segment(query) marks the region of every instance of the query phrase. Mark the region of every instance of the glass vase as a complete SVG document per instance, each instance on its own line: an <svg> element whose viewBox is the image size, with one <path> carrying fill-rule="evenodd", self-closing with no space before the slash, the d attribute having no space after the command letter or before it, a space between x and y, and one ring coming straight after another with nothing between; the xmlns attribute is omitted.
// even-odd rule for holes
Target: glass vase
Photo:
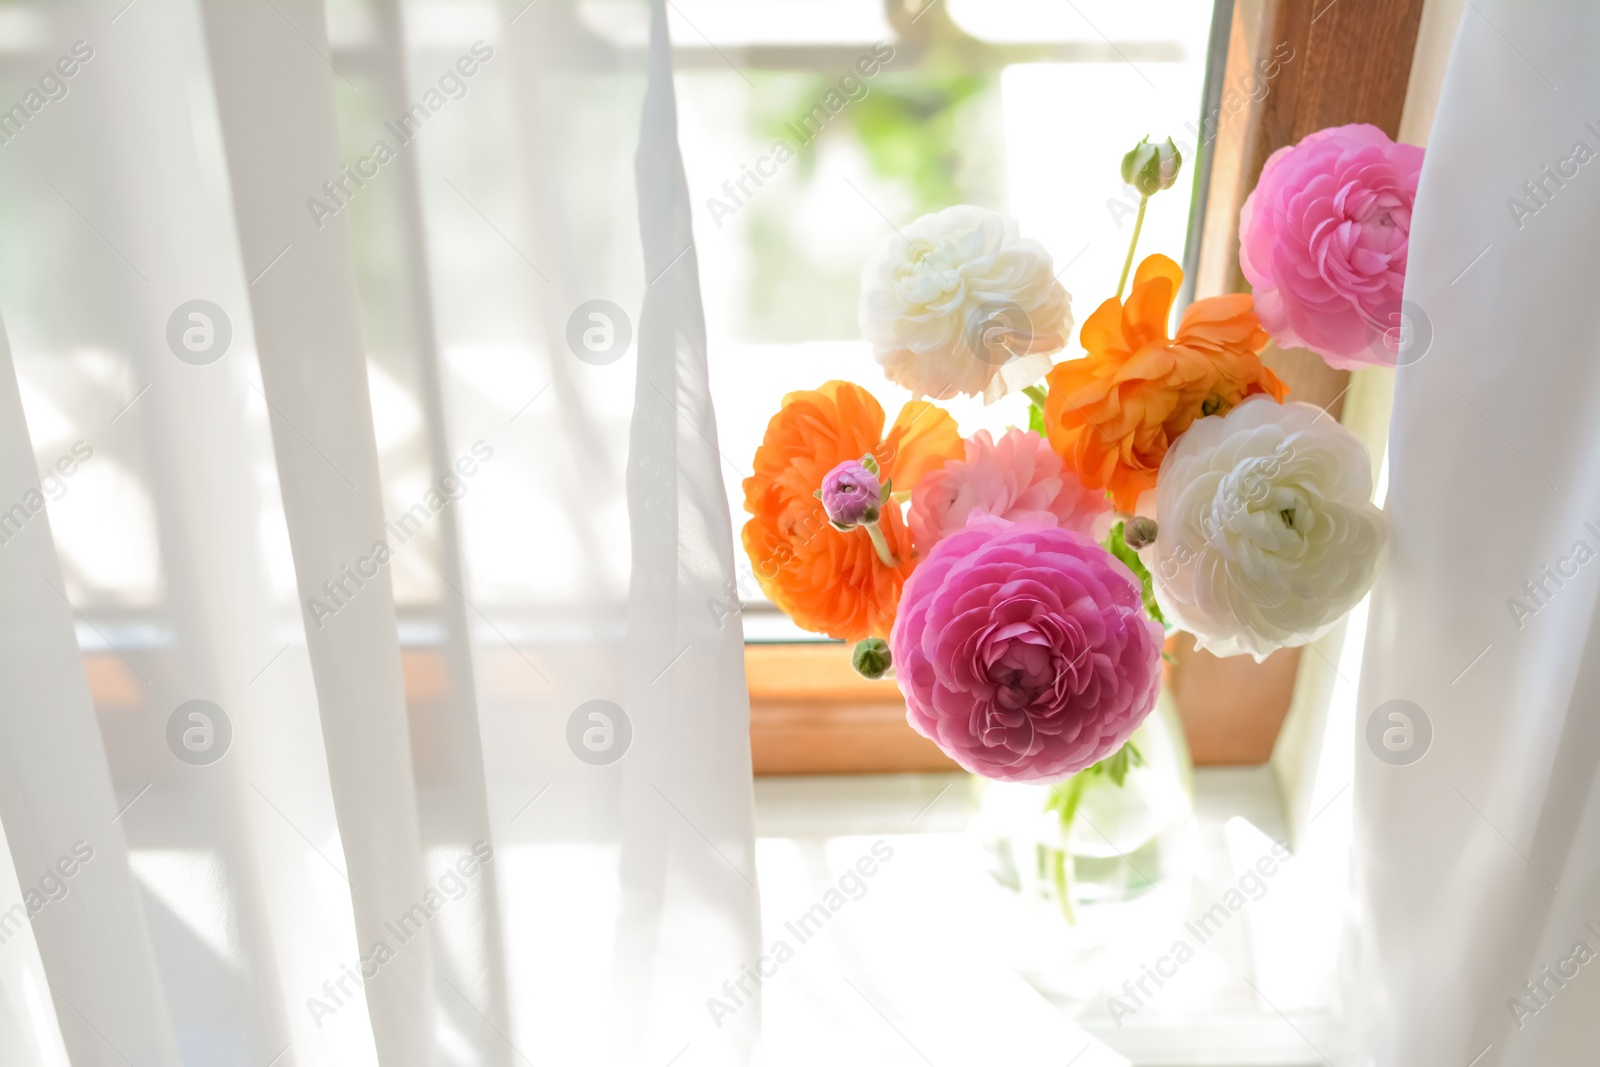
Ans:
<svg viewBox="0 0 1600 1067"><path fill-rule="evenodd" d="M1170 696L1164 689L1156 708L1129 740L1138 753L1119 786L1108 773L1086 773L1051 785L987 782L977 824L994 863L993 873L998 882L1025 896L1050 903L1074 924L1081 906L1134 900L1165 882L1184 865L1184 833L1192 808L1192 766L1182 728Z"/></svg>

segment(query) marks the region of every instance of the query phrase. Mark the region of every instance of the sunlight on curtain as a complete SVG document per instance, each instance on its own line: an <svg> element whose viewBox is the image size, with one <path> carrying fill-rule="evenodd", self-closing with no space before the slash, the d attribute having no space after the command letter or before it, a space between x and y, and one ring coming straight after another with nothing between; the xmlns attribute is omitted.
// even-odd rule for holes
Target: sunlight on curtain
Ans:
<svg viewBox="0 0 1600 1067"><path fill-rule="evenodd" d="M757 1018L714 1028L702 1001L747 958L757 925L745 693L737 628L717 629L703 602L730 581L732 552L705 379L704 337L675 138L663 5L625 4L609 12L630 44L599 38L570 3L144 2L13 5L0 12L0 101L43 87L45 104L0 133L0 292L20 389L1 411L5 506L22 501L23 530L0 529L0 676L18 698L0 709L5 765L0 810L15 871L0 913L87 842L95 854L0 952L0 1047L9 1063L275 1065L595 1063L747 1063ZM607 344L584 344L593 301L609 311Z"/></svg>

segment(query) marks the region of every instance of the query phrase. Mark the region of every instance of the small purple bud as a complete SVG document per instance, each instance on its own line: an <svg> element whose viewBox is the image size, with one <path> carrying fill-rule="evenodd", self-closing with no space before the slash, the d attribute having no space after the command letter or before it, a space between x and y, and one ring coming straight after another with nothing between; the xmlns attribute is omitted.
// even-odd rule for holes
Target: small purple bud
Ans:
<svg viewBox="0 0 1600 1067"><path fill-rule="evenodd" d="M847 528L877 519L881 502L881 486L877 476L858 461L846 461L836 466L825 476L819 495L829 519L838 527Z"/></svg>

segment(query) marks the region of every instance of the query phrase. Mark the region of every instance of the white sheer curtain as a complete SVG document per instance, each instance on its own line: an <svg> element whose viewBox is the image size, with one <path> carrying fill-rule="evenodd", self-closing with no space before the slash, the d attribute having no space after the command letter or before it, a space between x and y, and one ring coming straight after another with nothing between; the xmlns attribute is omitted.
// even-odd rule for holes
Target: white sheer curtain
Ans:
<svg viewBox="0 0 1600 1067"><path fill-rule="evenodd" d="M1420 761L1395 767L1357 745L1354 935L1348 962L1370 1062L1383 1067L1555 1067L1594 1062L1600 1032L1600 844L1600 635L1600 434L1600 327L1594 292L1600 272L1599 69L1600 7L1577 0L1473 0L1466 7L1428 147L1412 234L1407 296L1433 331L1426 356L1398 371L1387 504L1394 531L1393 553L1372 602L1358 728L1391 700L1410 701L1432 722L1431 748Z"/></svg>
<svg viewBox="0 0 1600 1067"><path fill-rule="evenodd" d="M740 632L707 610L734 578L661 0L613 11L624 45L594 32L568 0L450 5L305 0L13 4L0 13L0 100L24 109L0 127L0 302L9 338L0 373L0 815L14 871L0 872L0 1062L285 1067L289 1064L748 1063L758 1013L712 1024L704 1001L759 954L746 698ZM622 311L633 346L597 354L580 342L593 300Z"/></svg>

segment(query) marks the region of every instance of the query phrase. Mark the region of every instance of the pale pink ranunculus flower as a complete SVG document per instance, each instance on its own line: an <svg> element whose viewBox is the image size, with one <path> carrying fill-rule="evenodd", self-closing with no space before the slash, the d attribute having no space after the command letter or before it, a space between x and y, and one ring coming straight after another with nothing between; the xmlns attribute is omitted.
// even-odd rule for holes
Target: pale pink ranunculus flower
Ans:
<svg viewBox="0 0 1600 1067"><path fill-rule="evenodd" d="M1377 126L1354 124L1320 130L1272 154L1240 214L1240 267L1254 290L1255 311L1280 347L1309 347L1333 367L1344 369L1397 363L1395 331L1404 325L1401 310L1411 217L1424 150L1391 141Z"/></svg>
<svg viewBox="0 0 1600 1067"><path fill-rule="evenodd" d="M925 474L913 490L909 520L917 553L925 555L937 541L965 526L975 511L1014 521L1028 521L1075 530L1101 540L1109 531L1113 514L1104 492L1087 489L1037 432L1011 428L996 441L984 430L965 440L966 460L950 460L942 468Z"/></svg>
<svg viewBox="0 0 1600 1067"><path fill-rule="evenodd" d="M1163 630L1143 610L1139 579L1104 548L1076 530L981 515L937 544L907 580L889 641L910 724L969 772L1004 781L1058 781L1115 753L1150 713L1159 695Z"/></svg>

